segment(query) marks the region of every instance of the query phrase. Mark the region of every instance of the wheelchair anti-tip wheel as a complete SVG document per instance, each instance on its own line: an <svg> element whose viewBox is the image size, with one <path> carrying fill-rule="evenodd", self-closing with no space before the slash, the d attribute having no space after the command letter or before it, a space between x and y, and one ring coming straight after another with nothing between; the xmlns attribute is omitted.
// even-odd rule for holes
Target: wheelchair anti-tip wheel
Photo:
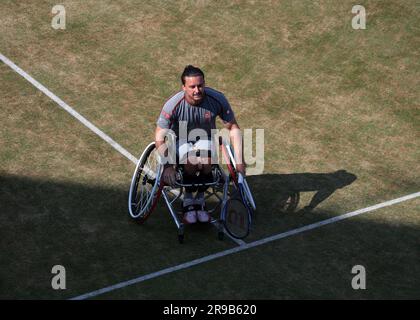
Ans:
<svg viewBox="0 0 420 320"><path fill-rule="evenodd" d="M161 194L160 182L160 178L162 170L162 165L159 164L159 157L153 141L146 148L138 161L136 168L133 175L130 187L128 204L130 216L137 221L142 222L146 220L155 207Z"/></svg>

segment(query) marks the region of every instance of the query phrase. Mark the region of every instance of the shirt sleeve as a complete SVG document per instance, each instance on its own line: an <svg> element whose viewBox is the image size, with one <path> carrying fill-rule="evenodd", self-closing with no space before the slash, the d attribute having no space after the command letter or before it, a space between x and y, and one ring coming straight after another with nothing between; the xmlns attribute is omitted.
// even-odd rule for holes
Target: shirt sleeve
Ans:
<svg viewBox="0 0 420 320"><path fill-rule="evenodd" d="M169 107L166 103L162 109L156 124L157 124L157 126L163 129L170 129L170 125L172 121L172 112L170 106Z"/></svg>
<svg viewBox="0 0 420 320"><path fill-rule="evenodd" d="M219 115L221 119L225 122L230 122L234 120L235 119L233 110L232 109L228 101L225 97L224 95L220 95L219 99L221 106L221 111Z"/></svg>

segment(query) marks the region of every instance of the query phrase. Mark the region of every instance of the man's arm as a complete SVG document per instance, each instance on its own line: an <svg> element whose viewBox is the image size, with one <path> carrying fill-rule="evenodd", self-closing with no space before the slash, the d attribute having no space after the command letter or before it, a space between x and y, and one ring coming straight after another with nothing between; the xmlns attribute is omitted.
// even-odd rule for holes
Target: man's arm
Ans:
<svg viewBox="0 0 420 320"><path fill-rule="evenodd" d="M165 141L165 136L167 129L159 128L161 127L156 127L155 134L155 144L156 148L161 156L164 157L166 157L168 153L167 146L166 148Z"/></svg>
<svg viewBox="0 0 420 320"><path fill-rule="evenodd" d="M164 129L159 127L156 127L155 134L155 145L158 152L162 158L163 159L168 159L168 148L165 142L165 138L166 134L168 131L168 129ZM173 164L168 163L164 165L165 169L162 174L164 182L168 184L169 185L174 185L176 178L176 172L174 168Z"/></svg>
<svg viewBox="0 0 420 320"><path fill-rule="evenodd" d="M230 134L230 139L232 143L234 151L234 155L236 164L236 170L244 175L245 175L246 169L246 165L244 160L243 151L243 140L241 131L238 124L237 125L236 119L234 119L230 122L224 123L225 127L229 130Z"/></svg>

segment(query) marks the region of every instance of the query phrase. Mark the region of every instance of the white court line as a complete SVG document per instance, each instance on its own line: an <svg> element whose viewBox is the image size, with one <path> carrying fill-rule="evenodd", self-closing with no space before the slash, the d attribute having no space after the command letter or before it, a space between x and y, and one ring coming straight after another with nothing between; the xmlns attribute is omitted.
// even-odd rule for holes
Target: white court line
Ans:
<svg viewBox="0 0 420 320"><path fill-rule="evenodd" d="M23 77L38 89L54 101L61 107L82 123L124 156L135 164L137 165L138 160L129 152L114 140L80 114L58 97L48 89L15 64L9 59L0 53L0 60L2 61L11 68L17 73ZM224 233L238 245L243 245L246 243L239 239L232 238L227 232Z"/></svg>
<svg viewBox="0 0 420 320"><path fill-rule="evenodd" d="M385 207L389 206L418 197L420 196L420 192L419 192L388 201L372 206L351 212L335 217L324 220L302 227L291 230L237 247L190 261L176 266L171 267L149 274L145 275L126 281L97 290L71 298L70 300L82 300L95 297L108 292L135 284L180 270L184 269L210 261L229 255L256 247L273 241L295 235L307 231L311 230L346 219Z"/></svg>
<svg viewBox="0 0 420 320"><path fill-rule="evenodd" d="M137 159L129 152L110 137L80 114L58 97L36 80L16 65L10 60L6 57L0 53L0 59L17 73L23 77L38 89L54 101L61 107L82 123L109 144L120 153L128 159L137 165Z"/></svg>

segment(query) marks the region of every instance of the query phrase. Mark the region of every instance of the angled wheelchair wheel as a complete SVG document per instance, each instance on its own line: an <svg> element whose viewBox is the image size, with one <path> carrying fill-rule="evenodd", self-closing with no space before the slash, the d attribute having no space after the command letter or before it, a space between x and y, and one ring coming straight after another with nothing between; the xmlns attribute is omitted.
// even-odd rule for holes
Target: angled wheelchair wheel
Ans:
<svg viewBox="0 0 420 320"><path fill-rule="evenodd" d="M240 197L235 197L228 200L223 208L222 218L225 229L233 238L239 239L243 239L248 236L250 231L252 215L250 208L244 202Z"/></svg>
<svg viewBox="0 0 420 320"><path fill-rule="evenodd" d="M129 192L129 198L128 203L130 216L134 219L140 222L144 222L155 208L161 193L160 178L162 170L162 166L160 164L154 141L148 145L139 159L135 170L132 179Z"/></svg>

